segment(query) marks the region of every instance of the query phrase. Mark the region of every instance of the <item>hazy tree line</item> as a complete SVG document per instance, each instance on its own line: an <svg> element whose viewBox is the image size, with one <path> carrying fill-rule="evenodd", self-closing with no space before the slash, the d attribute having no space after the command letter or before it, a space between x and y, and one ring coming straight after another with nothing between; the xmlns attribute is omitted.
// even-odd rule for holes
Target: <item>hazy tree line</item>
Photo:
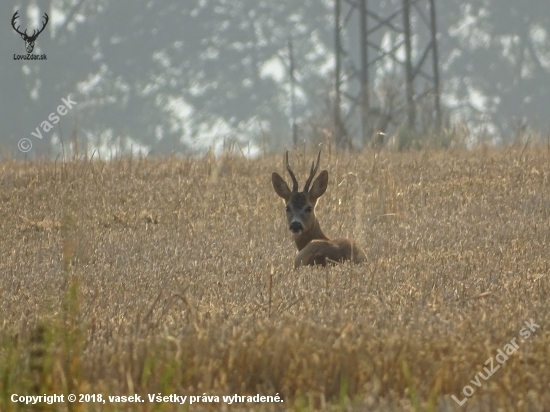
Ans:
<svg viewBox="0 0 550 412"><path fill-rule="evenodd" d="M316 125L329 125L334 57L333 30L333 1L307 0L296 2L269 0L197 0L182 2L170 0L120 2L103 0L44 0L39 2L0 3L2 56L0 63L1 145L7 149L16 148L19 138L30 137L38 153L46 151L55 135L69 142L73 128L77 130L81 145L87 139L93 147L112 144L128 150L130 137L134 143L152 147L153 153L190 152L210 143L204 136L218 133L221 138L244 145L249 141L274 147L291 143L288 68L289 61L288 44L291 39L294 50L297 83L296 110L302 138L306 138ZM471 126L490 125L487 130L506 139L512 138L519 128L531 127L542 131L547 125L548 100L550 83L550 2L518 2L514 0L436 1L439 32L438 41L444 101L448 115ZM12 55L24 53L24 43L10 25L11 17L18 8L22 27L36 28L44 11L50 15L49 25L36 41L35 53L46 53L47 61L15 62ZM77 102L76 109L39 140L30 135L68 94ZM400 0L385 0L376 4L382 14L398 6ZM349 53L353 53L356 42L349 31L344 37Z"/></svg>

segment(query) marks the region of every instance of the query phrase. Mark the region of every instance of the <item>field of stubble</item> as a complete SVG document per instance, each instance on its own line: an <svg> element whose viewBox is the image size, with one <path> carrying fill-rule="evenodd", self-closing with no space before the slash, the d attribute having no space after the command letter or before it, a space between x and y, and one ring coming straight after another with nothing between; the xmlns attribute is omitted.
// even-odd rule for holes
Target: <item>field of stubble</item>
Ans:
<svg viewBox="0 0 550 412"><path fill-rule="evenodd" d="M364 247L369 260L364 266L292 269L295 250L284 217L284 205L271 188L271 171L284 172L281 154L248 161L239 155L194 159L44 162L0 162L0 209L2 213L0 276L0 411L29 410L29 406L12 402L12 395L102 394L107 403L38 404L34 410L79 411L102 410L377 411L542 411L550 409L550 323L548 248L550 241L550 151L545 147L523 150L519 148L398 153L322 154L321 167L329 170L329 187L315 211L327 236L352 236ZM283 403L224 402L222 395L281 396ZM292 153L291 162L302 185L314 154ZM501 364L483 364L516 337L517 349ZM148 395L188 395L186 404L149 402ZM142 395L140 404L110 404L107 395ZM539 326L524 340L520 331L530 319ZM219 402L205 402L204 396L219 396Z"/></svg>

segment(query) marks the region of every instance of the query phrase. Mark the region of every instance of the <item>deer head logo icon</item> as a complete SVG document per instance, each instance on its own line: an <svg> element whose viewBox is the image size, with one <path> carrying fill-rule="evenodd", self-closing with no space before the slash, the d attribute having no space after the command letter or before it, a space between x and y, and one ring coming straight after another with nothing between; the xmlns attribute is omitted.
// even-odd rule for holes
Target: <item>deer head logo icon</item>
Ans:
<svg viewBox="0 0 550 412"><path fill-rule="evenodd" d="M27 29L23 33L19 29L20 25L16 27L16 21L19 16L19 11L16 11L12 18L12 26L17 33L21 35L21 36L25 42L25 47L28 54L32 53L36 39L46 26L49 20L47 13L44 13L43 19L45 19L43 22L42 28L38 30L34 30L31 36L27 35Z"/></svg>

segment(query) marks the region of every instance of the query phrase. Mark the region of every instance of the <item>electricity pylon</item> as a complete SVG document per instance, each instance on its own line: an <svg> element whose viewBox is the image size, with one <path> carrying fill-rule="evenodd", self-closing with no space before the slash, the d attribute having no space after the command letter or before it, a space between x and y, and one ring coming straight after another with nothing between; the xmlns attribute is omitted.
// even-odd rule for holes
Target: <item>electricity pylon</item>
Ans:
<svg viewBox="0 0 550 412"><path fill-rule="evenodd" d="M370 101L371 83L375 76L374 72L383 60L389 59L395 64L402 67L404 89L403 104L399 107L392 107L390 112L383 115L390 119L404 110L407 115L407 124L410 129L415 129L417 105L422 99L433 97L433 120L436 131L441 127L440 85L435 0L397 0L383 2L373 2L374 6L370 6L368 0L335 0L335 86L335 96L334 119L338 142L344 142L343 146L348 146L343 125L341 109L342 95L350 99L352 109L360 108L361 127L363 142L368 142L374 127L370 119L373 114L380 113L380 109L373 106ZM349 40L353 31L350 23L353 16L357 16L358 23L355 30L358 34L359 61L354 61L352 51L345 49L342 43L343 34ZM346 88L346 94L342 90L342 67L348 67L347 82L359 82L359 92L353 95L351 86ZM380 44L382 37L389 33L397 40L389 49ZM424 88L420 92L419 85L420 79L424 80ZM385 11L381 4L395 8ZM348 10L344 15L344 6L348 6Z"/></svg>

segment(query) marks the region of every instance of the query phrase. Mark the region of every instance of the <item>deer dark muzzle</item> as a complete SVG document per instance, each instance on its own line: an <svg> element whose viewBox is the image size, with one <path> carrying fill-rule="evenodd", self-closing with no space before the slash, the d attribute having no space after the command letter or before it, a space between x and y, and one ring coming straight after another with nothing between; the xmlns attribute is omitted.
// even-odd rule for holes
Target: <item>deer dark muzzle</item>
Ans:
<svg viewBox="0 0 550 412"><path fill-rule="evenodd" d="M290 231L294 233L298 233L302 231L303 231L303 227L301 223L296 221L292 221L290 225Z"/></svg>

